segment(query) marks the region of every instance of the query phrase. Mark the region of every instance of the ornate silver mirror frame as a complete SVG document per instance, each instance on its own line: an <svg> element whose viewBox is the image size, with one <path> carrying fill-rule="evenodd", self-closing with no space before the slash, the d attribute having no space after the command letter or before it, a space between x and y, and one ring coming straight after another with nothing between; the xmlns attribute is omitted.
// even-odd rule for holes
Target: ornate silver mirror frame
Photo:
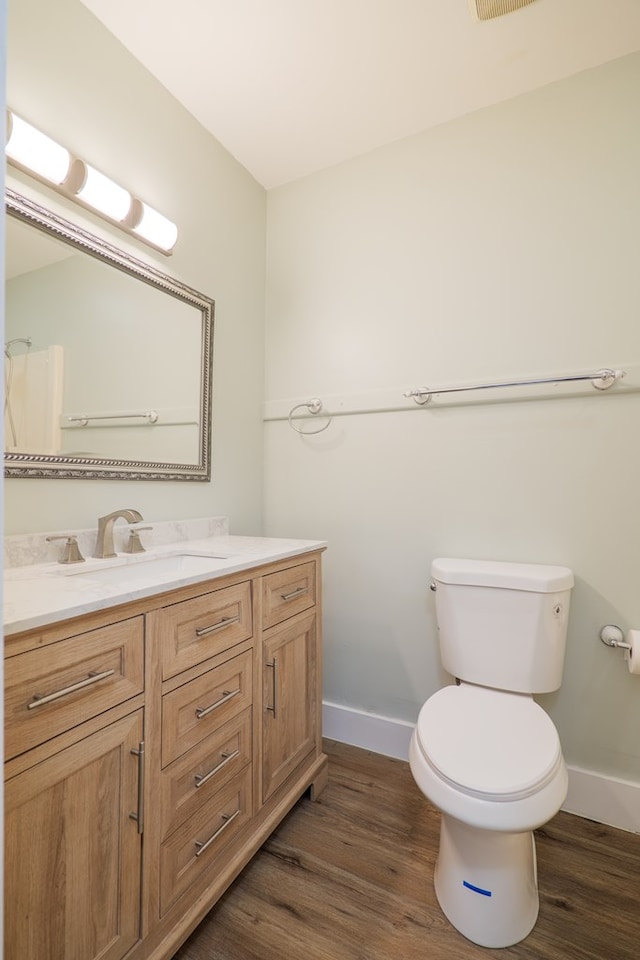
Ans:
<svg viewBox="0 0 640 960"><path fill-rule="evenodd" d="M13 451L5 452L5 476L19 478L42 478L142 480L188 480L209 481L211 473L212 359L214 302L210 299L17 193L7 189L5 196L7 215L20 221L138 281L196 311L200 321L200 352L198 369L188 374L196 393L195 380L199 381L199 400L192 428L197 428L197 449L183 458L186 462L173 462L170 456L165 460L156 451L153 459L139 455L139 459L111 458L111 454L97 455L82 453L45 453ZM122 366L113 371L114 383L127 376L136 365L145 363L146 357L128 356L125 344L122 349ZM144 425L147 431L156 429L155 411L143 414L147 419ZM153 317L145 317L149 332L153 332ZM177 348L171 363L181 362ZM144 440L140 439L140 447L144 447ZM175 338L179 344L179 330ZM96 420L108 418L95 416Z"/></svg>

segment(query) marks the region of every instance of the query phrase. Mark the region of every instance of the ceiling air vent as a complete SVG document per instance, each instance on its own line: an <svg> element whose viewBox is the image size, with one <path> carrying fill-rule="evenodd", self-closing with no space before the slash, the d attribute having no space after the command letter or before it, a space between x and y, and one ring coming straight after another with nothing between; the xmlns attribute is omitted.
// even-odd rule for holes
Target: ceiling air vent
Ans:
<svg viewBox="0 0 640 960"><path fill-rule="evenodd" d="M473 16L479 20L488 20L502 16L518 10L535 1L533 0L469 0L469 5Z"/></svg>

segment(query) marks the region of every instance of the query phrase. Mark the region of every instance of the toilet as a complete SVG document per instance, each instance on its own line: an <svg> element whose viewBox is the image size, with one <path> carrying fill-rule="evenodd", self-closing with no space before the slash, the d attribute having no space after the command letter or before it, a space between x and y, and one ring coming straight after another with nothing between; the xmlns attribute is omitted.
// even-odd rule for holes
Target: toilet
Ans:
<svg viewBox="0 0 640 960"><path fill-rule="evenodd" d="M442 910L454 927L471 941L485 947L505 947L523 940L535 925L539 908L534 830L552 818L565 800L568 780L558 734L549 716L533 699L533 694L557 690L562 680L570 594L574 581L571 569L561 566L440 558L433 561L431 572L442 665L457 681L435 693L422 707L410 744L410 769L420 790L441 812L440 844L434 875L435 892Z"/></svg>

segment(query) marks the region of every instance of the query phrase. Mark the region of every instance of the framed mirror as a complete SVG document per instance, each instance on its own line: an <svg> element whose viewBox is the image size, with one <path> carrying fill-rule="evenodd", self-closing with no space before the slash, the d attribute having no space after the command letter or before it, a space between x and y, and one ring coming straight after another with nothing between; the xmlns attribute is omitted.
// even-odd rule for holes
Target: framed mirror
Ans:
<svg viewBox="0 0 640 960"><path fill-rule="evenodd" d="M104 479L210 480L211 471L212 358L214 301L18 194L7 189L5 376L5 476L10 477Z"/></svg>

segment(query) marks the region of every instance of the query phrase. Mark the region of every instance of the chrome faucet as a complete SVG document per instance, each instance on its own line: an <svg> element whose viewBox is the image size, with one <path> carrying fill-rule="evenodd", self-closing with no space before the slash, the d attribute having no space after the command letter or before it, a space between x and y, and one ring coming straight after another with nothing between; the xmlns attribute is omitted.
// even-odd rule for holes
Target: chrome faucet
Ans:
<svg viewBox="0 0 640 960"><path fill-rule="evenodd" d="M130 523L135 523L143 520L142 515L135 509L126 508L118 510L98 519L98 531L95 550L93 556L96 558L110 558L116 556L113 537L113 527L116 520L121 518Z"/></svg>

